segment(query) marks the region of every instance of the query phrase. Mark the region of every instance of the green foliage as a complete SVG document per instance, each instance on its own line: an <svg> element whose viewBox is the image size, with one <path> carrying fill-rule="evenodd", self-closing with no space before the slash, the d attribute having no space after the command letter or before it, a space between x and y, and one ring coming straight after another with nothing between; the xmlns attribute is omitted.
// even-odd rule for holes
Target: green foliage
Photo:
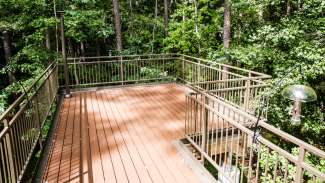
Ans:
<svg viewBox="0 0 325 183"><path fill-rule="evenodd" d="M287 7L286 1L276 0L265 0L261 1L251 0L248 1L236 0L231 1L232 29L232 40L230 49L226 50L222 48L222 37L223 13L222 2L218 1L210 1L198 0L198 19L197 24L199 28L197 33L195 29L195 10L194 1L182 1L177 4L177 8L171 16L172 18L170 25L170 35L165 40L166 50L172 52L179 52L196 56L200 56L207 57L218 62L227 62L231 64L266 73L273 76L272 89L269 107L268 121L277 127L323 149L325 145L321 139L325 139L324 104L324 83L322 83L325 77L325 22L324 18L325 4L323 0L303 1L291 1L291 8L290 15L286 15ZM315 89L319 99L315 102L303 104L302 111L303 116L301 125L297 127L291 125L289 112L292 108L291 102L286 100L281 96L280 92L286 85L295 83L306 83ZM279 80L283 80L279 86L278 82ZM301 66L302 72L298 71ZM288 74L288 70L293 70ZM285 77L285 79L278 79Z"/></svg>
<svg viewBox="0 0 325 183"><path fill-rule="evenodd" d="M85 41L95 39L100 39L107 38L113 34L113 29L111 25L107 25L106 22L106 17L104 11L98 10L85 10L71 9L73 10L68 10L65 15L65 20L66 30L65 34L67 38L71 38L73 40L77 42Z"/></svg>
<svg viewBox="0 0 325 183"><path fill-rule="evenodd" d="M273 182L274 178L274 172L277 172L278 174L283 175L287 173L287 182L293 182L295 177L296 169L296 168L295 164L289 161L285 158L277 153L273 151L271 151L267 148L261 145L260 150L259 168L260 176L259 174L261 182ZM323 159L318 158L308 152L307 151L304 158L306 163L319 170L322 172L325 172L325 160ZM305 172L303 176L304 176L304 180L307 180L307 182L314 182L313 178L314 178L310 173L306 172ZM293 148L288 151L292 154L297 157L299 153L299 152L298 148ZM285 182L284 177L285 176L277 176L275 182L280 183ZM319 183L322 181L318 180L314 180ZM276 171L275 170L276 167ZM287 168L287 172L286 171Z"/></svg>
<svg viewBox="0 0 325 183"><path fill-rule="evenodd" d="M320 139L325 139L324 113L325 99L324 83L325 77L325 5L324 0L290 1L291 10L287 13L287 1L281 0L231 0L231 33L232 37L230 49L223 49L222 37L223 31L223 0L190 0L172 1L170 13L169 34L165 37L163 27L163 2L158 1L158 17L155 17L155 1L132 1L120 0L121 17L122 21L123 54L177 52L202 57L206 57L219 62L225 62L242 67L271 74L274 78L272 85L277 85L270 95L269 115L269 123L274 125L312 144L324 149L325 145ZM41 0L0 0L0 31L9 30L12 40L12 56L9 64L1 68L1 76L6 76L8 72L13 73L17 80L10 85L6 81L1 83L0 102L0 114L22 91L20 83L24 86L28 86L33 78L43 71L49 61L57 59L58 55L51 51L45 49L45 32L50 29L53 48L57 23L53 13L53 1ZM102 0L74 0L70 1L56 0L57 10L65 10L65 31L68 54L74 56L81 56L81 41L88 55L99 53L107 55L110 49L114 49L115 41L113 23L112 3ZM283 99L279 91L288 84L305 82L316 90L318 97L316 102L304 104L302 109L303 113L302 124L297 127L290 126L290 102ZM158 74L154 70L142 69L145 74ZM284 74L287 78L280 84L276 84ZM0 56L2 59L4 53L0 52ZM303 74L298 70L301 66ZM288 69L293 71L287 75ZM4 61L0 63L4 65Z"/></svg>

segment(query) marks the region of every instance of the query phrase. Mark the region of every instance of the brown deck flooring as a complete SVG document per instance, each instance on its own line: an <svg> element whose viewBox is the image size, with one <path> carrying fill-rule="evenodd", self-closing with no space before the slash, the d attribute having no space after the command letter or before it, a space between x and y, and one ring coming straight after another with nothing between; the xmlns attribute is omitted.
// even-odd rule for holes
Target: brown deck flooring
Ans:
<svg viewBox="0 0 325 183"><path fill-rule="evenodd" d="M159 85L127 87L76 93L70 99L65 99L61 108L58 125L52 147L43 181L52 182L88 182L93 178L94 183L107 182L152 182L167 183L178 182L182 183L199 182L197 175L185 164L172 142L182 137L184 132L185 98L184 92L186 88L173 84L163 84Z"/></svg>

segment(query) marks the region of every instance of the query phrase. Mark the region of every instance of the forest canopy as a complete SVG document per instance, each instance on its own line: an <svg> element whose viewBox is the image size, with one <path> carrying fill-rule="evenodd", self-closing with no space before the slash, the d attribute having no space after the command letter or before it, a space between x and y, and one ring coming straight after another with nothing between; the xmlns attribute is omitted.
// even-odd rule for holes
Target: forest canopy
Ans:
<svg viewBox="0 0 325 183"><path fill-rule="evenodd" d="M61 58L59 39L59 11L64 11L67 52L69 56L88 56L118 54L140 54L169 52L174 53L182 53L208 59L262 72L272 75L274 84L284 76L288 70L293 70L286 77L284 81L272 91L269 107L269 122L279 128L323 149L324 149L325 129L324 115L325 111L325 1L321 0L209 0L111 0L72 0L68 1L58 0L0 0L0 74L1 78L0 83L0 114L23 92L22 86L28 86L36 76L40 74L50 62ZM291 107L290 102L282 98L278 91L286 85L303 81L314 88L318 96L318 100L304 106L302 123L298 126L293 126L289 123ZM298 68L302 68L303 75Z"/></svg>

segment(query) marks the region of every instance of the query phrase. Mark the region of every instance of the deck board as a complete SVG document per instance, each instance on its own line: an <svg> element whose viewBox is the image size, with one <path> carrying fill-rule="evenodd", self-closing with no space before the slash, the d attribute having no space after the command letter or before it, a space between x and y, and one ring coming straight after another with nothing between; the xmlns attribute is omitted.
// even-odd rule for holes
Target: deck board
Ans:
<svg viewBox="0 0 325 183"><path fill-rule="evenodd" d="M173 142L183 137L184 132L185 102L185 88L175 84L162 84L158 85L125 87L75 93L72 98L65 99L61 107L59 119L46 170L43 177L43 182L92 182L115 182L120 183L129 182L136 183L140 182L145 183L155 182L162 183L171 183L175 182L184 183L199 182L199 177L184 163Z"/></svg>

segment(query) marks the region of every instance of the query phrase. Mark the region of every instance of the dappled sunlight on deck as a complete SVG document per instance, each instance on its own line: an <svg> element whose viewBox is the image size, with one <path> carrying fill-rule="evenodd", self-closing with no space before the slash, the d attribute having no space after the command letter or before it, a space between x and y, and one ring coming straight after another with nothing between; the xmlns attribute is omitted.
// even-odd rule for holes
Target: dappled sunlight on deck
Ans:
<svg viewBox="0 0 325 183"><path fill-rule="evenodd" d="M79 182L83 181L87 182L89 178L93 177L94 182L192 182L199 182L197 175L183 162L183 158L179 155L173 141L183 138L184 132L185 104L185 88L175 84L164 84L160 85L115 88L88 92L81 92L73 94L73 98L65 99L61 108L59 121L48 164L43 180L50 182Z"/></svg>

